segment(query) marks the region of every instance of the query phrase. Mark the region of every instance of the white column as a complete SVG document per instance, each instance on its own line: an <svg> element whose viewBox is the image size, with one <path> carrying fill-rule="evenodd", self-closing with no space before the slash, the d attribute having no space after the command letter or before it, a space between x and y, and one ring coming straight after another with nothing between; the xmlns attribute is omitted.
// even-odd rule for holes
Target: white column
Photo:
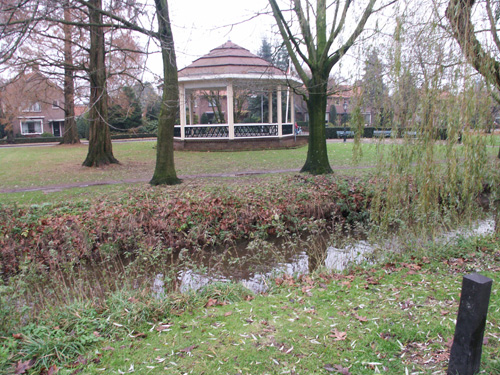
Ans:
<svg viewBox="0 0 500 375"><path fill-rule="evenodd" d="M192 101L192 95L190 94L188 98L188 102L189 118L189 124L192 125L193 125L193 118Z"/></svg>
<svg viewBox="0 0 500 375"><path fill-rule="evenodd" d="M273 95L272 90L269 90L268 95L268 123L271 124L273 123L273 103Z"/></svg>
<svg viewBox="0 0 500 375"><path fill-rule="evenodd" d="M290 95L290 116L293 129L295 126L295 111L294 98L294 94L293 90L291 90Z"/></svg>
<svg viewBox="0 0 500 375"><path fill-rule="evenodd" d="M282 116L282 97L281 86L277 86L277 112L278 132L278 136L281 137L283 136L282 125L283 125Z"/></svg>
<svg viewBox="0 0 500 375"><path fill-rule="evenodd" d="M180 115L181 135L181 139L184 140L185 138L186 115L186 104L185 89L184 85L179 85L179 93L180 111Z"/></svg>
<svg viewBox="0 0 500 375"><path fill-rule="evenodd" d="M235 137L234 124L234 99L233 86L231 81L227 86L227 114L229 130L229 139L234 139Z"/></svg>

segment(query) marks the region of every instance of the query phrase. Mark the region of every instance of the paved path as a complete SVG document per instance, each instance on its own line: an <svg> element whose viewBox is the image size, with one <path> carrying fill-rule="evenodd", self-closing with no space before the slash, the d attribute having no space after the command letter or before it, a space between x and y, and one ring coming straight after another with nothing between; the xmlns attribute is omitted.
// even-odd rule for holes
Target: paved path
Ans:
<svg viewBox="0 0 500 375"><path fill-rule="evenodd" d="M45 143L32 143L10 144L0 144L0 148L11 148L32 147L49 147L56 146L60 145L60 142L47 142ZM145 142L156 141L156 138L133 138L131 139L120 139L112 140L112 143L116 143L137 142ZM88 145L88 140L80 140L82 145Z"/></svg>
<svg viewBox="0 0 500 375"><path fill-rule="evenodd" d="M38 191L49 192L54 192L72 188L82 188L92 186L101 186L132 183L147 183L150 179L146 179L134 179L112 180L84 182L71 183L67 184L50 185L34 187L24 188L0 189L0 193L7 193L30 192ZM270 170L248 171L225 173L208 174L188 175L177 176L181 179L214 178L235 178L247 176L253 176L267 174L296 173L300 171L299 169L283 169L279 170ZM333 170L354 170L375 168L375 166L345 166L335 167L331 166Z"/></svg>

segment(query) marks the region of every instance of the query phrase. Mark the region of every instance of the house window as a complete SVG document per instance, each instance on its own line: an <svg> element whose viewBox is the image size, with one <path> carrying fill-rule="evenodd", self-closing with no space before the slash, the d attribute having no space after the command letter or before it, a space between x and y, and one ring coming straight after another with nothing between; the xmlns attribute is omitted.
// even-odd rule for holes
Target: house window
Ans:
<svg viewBox="0 0 500 375"><path fill-rule="evenodd" d="M32 104L27 108L22 111L24 112L41 112L41 106L39 102L37 102Z"/></svg>
<svg viewBox="0 0 500 375"><path fill-rule="evenodd" d="M22 121L21 124L21 134L42 134L42 121L40 120L28 120L26 121Z"/></svg>
<svg viewBox="0 0 500 375"><path fill-rule="evenodd" d="M59 108L59 102L58 100L54 100L52 104L52 108L55 109Z"/></svg>

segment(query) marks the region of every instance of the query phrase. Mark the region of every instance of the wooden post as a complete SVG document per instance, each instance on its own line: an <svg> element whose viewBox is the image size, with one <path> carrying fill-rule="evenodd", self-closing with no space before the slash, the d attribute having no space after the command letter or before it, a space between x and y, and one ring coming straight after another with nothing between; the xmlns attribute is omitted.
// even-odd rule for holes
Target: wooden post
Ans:
<svg viewBox="0 0 500 375"><path fill-rule="evenodd" d="M492 284L492 280L479 274L471 274L463 277L461 296L455 331L453 344L451 350L448 370L447 375L474 375L479 371L484 333L488 307Z"/></svg>

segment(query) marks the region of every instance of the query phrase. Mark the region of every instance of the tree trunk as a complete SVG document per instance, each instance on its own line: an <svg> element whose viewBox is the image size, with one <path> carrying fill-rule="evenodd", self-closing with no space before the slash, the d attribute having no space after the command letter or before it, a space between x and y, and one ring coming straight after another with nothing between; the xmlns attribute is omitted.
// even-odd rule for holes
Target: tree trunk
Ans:
<svg viewBox="0 0 500 375"><path fill-rule="evenodd" d="M78 135L75 116L74 105L74 82L73 69L72 42L71 26L68 24L64 24L63 27L65 40L64 38L64 106L65 116L63 140L62 140L61 144L79 144L80 142ZM71 15L68 2L64 7L64 20L70 22L71 20Z"/></svg>
<svg viewBox="0 0 500 375"><path fill-rule="evenodd" d="M309 96L307 100L307 104L309 115L309 140L307 158L305 163L300 172L308 172L314 175L331 173L333 172L329 163L326 144L325 121L327 102L327 78L318 77L313 72L313 77L308 85Z"/></svg>
<svg viewBox="0 0 500 375"><path fill-rule="evenodd" d="M104 36L103 27L99 26L102 22L102 16L98 9L102 9L102 0L89 0L90 43L89 66L90 88L90 99L89 103L90 107L89 118L90 123L89 138L89 150L83 166L96 167L113 163L120 163L113 157L110 133L107 121L108 109L107 97Z"/></svg>
<svg viewBox="0 0 500 375"><path fill-rule="evenodd" d="M163 66L164 70L163 89L162 101L158 123L157 152L156 164L154 174L150 182L151 185L171 185L181 183L176 174L174 163L174 127L179 109L179 99L178 78L175 51L172 31L170 23L167 0L155 0L159 28L158 33L162 50Z"/></svg>

